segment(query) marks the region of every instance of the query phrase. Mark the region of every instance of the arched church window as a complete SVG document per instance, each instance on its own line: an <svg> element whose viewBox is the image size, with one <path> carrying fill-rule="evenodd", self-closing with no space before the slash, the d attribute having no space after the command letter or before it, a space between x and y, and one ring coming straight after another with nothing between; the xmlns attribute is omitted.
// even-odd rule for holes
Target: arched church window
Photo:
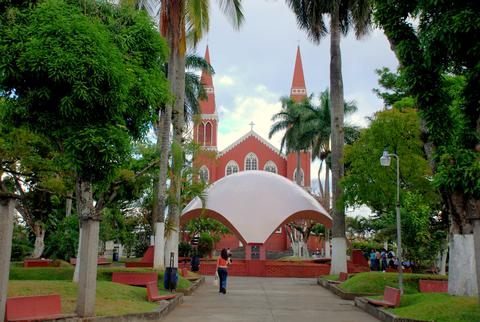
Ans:
<svg viewBox="0 0 480 322"><path fill-rule="evenodd" d="M270 172L274 173L278 173L277 167L275 163L273 161L269 161L265 164L264 169L264 170Z"/></svg>
<svg viewBox="0 0 480 322"><path fill-rule="evenodd" d="M303 169L299 169L301 170L300 173L300 178L301 186L304 186L305 184L304 176L304 172ZM295 169L293 174L293 178L292 178L295 183L296 181L296 177L297 169Z"/></svg>
<svg viewBox="0 0 480 322"><path fill-rule="evenodd" d="M208 168L204 165L200 168L199 172L199 176L201 181L208 183L209 179L209 172Z"/></svg>
<svg viewBox="0 0 480 322"><path fill-rule="evenodd" d="M212 144L212 124L209 122L207 122L205 126L205 145L207 146L211 146Z"/></svg>
<svg viewBox="0 0 480 322"><path fill-rule="evenodd" d="M204 123L200 123L198 127L198 136L197 140L200 145L204 145L205 137L205 127Z"/></svg>
<svg viewBox="0 0 480 322"><path fill-rule="evenodd" d="M227 176L238 172L239 171L239 167L237 162L233 160L231 160L227 163L226 167L226 171L225 175Z"/></svg>
<svg viewBox="0 0 480 322"><path fill-rule="evenodd" d="M252 152L248 154L245 159L245 170L258 170L258 160L257 156L253 153Z"/></svg>

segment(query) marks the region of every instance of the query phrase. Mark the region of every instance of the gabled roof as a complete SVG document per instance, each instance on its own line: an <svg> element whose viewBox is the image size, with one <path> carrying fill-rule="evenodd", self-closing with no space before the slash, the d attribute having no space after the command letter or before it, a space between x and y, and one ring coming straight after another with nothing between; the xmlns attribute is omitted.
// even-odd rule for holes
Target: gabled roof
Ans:
<svg viewBox="0 0 480 322"><path fill-rule="evenodd" d="M278 149L257 133L252 130L247 133L238 139L223 150L219 152L218 157L220 157L224 155L228 152L230 151L250 137L252 137L256 139L261 143L265 145L275 153L285 160L288 158L282 153Z"/></svg>

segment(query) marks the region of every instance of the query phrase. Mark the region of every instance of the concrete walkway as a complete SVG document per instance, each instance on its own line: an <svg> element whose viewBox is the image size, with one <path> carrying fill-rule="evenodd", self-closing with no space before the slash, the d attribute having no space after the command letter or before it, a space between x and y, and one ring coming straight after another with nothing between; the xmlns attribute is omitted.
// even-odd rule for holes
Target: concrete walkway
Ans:
<svg viewBox="0 0 480 322"><path fill-rule="evenodd" d="M229 277L226 296L218 293L218 287L213 286L212 277L207 277L206 283L199 288L193 295L184 297L184 303L178 306L168 315L164 321L169 322L235 322L239 321L250 322L304 322L309 321L362 322L379 321L354 306L353 302L340 299L332 294L327 290L317 285L315 279L280 278Z"/></svg>

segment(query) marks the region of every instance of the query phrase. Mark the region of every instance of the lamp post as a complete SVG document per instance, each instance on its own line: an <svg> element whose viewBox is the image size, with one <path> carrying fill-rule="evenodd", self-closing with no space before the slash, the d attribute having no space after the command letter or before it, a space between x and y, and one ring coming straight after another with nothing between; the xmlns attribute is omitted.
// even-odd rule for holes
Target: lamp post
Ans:
<svg viewBox="0 0 480 322"><path fill-rule="evenodd" d="M399 283L399 287L401 295L403 295L403 274L402 259L401 236L401 227L400 204L400 191L399 168L399 159L398 155L394 154L389 154L387 150L385 150L380 160L381 165L386 167L390 166L391 161L391 157L396 158L396 176L397 182L396 205L396 218L397 240L397 257L398 263Z"/></svg>

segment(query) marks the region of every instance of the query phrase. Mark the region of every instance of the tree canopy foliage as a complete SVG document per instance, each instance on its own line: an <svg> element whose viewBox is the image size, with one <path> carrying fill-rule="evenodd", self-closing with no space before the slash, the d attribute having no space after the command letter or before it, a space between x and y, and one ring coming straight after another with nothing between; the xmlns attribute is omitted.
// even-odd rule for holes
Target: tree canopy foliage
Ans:
<svg viewBox="0 0 480 322"><path fill-rule="evenodd" d="M384 30L399 60L401 66L400 71L408 94L414 98L422 119L425 123L427 141L433 144L435 150L428 152L434 165L435 179L442 193L445 207L444 211L451 216L452 233L471 233L471 226L467 217L479 215L477 206L480 199L480 144L480 93L478 89L480 85L480 22L478 13L480 9L478 1L468 0L451 2L447 1L400 1L378 0L375 3L375 20ZM447 75L454 75L464 77L464 84L460 88L460 100L452 100L452 95L444 84L450 80ZM413 16L419 25L414 27L411 22Z"/></svg>
<svg viewBox="0 0 480 322"><path fill-rule="evenodd" d="M159 67L166 57L167 52L165 44L155 31L148 17L127 7L119 7L88 1L81 4L74 1L47 0L36 4L33 8L18 6L9 6L2 15L0 56L1 61L0 88L5 98L5 119L18 127L24 126L33 131L48 137L67 157L79 175L90 180L104 179L112 175L112 171L130 153L130 138L138 139L142 137L153 117L151 106L156 106L166 99L167 94L165 77Z"/></svg>

